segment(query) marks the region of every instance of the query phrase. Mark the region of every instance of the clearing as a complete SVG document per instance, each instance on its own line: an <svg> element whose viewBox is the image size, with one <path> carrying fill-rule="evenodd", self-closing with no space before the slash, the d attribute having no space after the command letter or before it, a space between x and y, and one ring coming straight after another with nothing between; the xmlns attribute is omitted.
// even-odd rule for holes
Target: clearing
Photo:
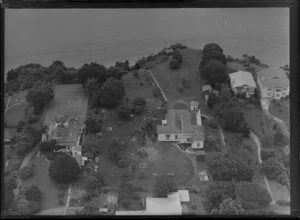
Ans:
<svg viewBox="0 0 300 220"><path fill-rule="evenodd" d="M45 110L43 114L44 124L49 125L53 120L55 118L59 115L68 115L69 118L76 118L81 124L84 122L87 110L88 104L88 100L83 91L81 84L65 84L61 85L55 85L54 90L55 97L54 98Z"/></svg>
<svg viewBox="0 0 300 220"><path fill-rule="evenodd" d="M180 49L183 59L180 69L176 70L171 70L169 66L169 60L163 62L155 65L151 70L153 74L163 90L168 100L168 103L171 103L179 99L184 99L187 101L197 100L198 101L204 101L204 97L202 93L201 85L206 81L201 78L198 69L202 54L201 50L197 50L189 48L181 50ZM180 85L181 77L186 77L190 79L191 83L190 88L184 89L183 93L178 92L176 88Z"/></svg>

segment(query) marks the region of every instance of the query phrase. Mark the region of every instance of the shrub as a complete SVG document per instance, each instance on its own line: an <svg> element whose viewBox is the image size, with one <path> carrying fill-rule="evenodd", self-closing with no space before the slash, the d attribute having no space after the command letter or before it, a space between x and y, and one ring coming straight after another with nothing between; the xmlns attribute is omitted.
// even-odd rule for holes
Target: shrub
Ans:
<svg viewBox="0 0 300 220"><path fill-rule="evenodd" d="M35 173L35 168L32 166L27 166L23 168L20 171L20 177L23 181L24 180L30 179L29 178L34 176L36 172Z"/></svg>
<svg viewBox="0 0 300 220"><path fill-rule="evenodd" d="M41 204L40 202L32 201L28 201L24 200L22 201L18 201L14 209L15 213L15 215L27 216L31 216L39 212L42 208Z"/></svg>
<svg viewBox="0 0 300 220"><path fill-rule="evenodd" d="M117 112L119 117L122 119L127 120L129 120L131 117L130 116L132 112L131 108L127 105L123 105L119 107Z"/></svg>
<svg viewBox="0 0 300 220"><path fill-rule="evenodd" d="M30 124L38 122L40 120L40 116L32 116L29 121Z"/></svg>
<svg viewBox="0 0 300 220"><path fill-rule="evenodd" d="M133 113L138 115L142 113L145 110L146 106L146 100L140 97L138 97L134 99L132 105L132 109Z"/></svg>
<svg viewBox="0 0 300 220"><path fill-rule="evenodd" d="M191 84L191 80L187 77L181 77L181 84L183 88L190 88Z"/></svg>
<svg viewBox="0 0 300 220"><path fill-rule="evenodd" d="M133 203L129 205L128 209L131 210L141 210L142 208L142 204L140 203Z"/></svg>
<svg viewBox="0 0 300 220"><path fill-rule="evenodd" d="M155 181L154 188L154 192L155 196L162 197L167 197L167 195L171 192L177 191L176 190L176 185L173 179L168 177L169 176L158 176Z"/></svg>
<svg viewBox="0 0 300 220"><path fill-rule="evenodd" d="M25 198L29 201L33 201L40 202L42 199L42 193L40 189L37 185L32 185L30 186L25 188L24 192Z"/></svg>
<svg viewBox="0 0 300 220"><path fill-rule="evenodd" d="M268 159L263 161L261 165L261 168L262 170L265 174L267 178L271 180L275 180L279 175L284 174L285 174L285 170L283 164L274 158L270 158Z"/></svg>
<svg viewBox="0 0 300 220"><path fill-rule="evenodd" d="M181 93L185 92L184 91L184 87L183 89L182 85L180 85L177 87L177 91Z"/></svg>
<svg viewBox="0 0 300 220"><path fill-rule="evenodd" d="M161 95L161 93L159 89L158 88L154 88L152 91L153 96L156 98L160 97Z"/></svg>
<svg viewBox="0 0 300 220"><path fill-rule="evenodd" d="M263 160L267 160L267 159L275 157L275 151L272 149L262 149L261 152L261 159Z"/></svg>
<svg viewBox="0 0 300 220"><path fill-rule="evenodd" d="M172 59L169 64L170 69L174 70L178 70L179 69L181 64L176 60Z"/></svg>
<svg viewBox="0 0 300 220"><path fill-rule="evenodd" d="M140 194L137 192L133 192L132 197L133 199L138 200L140 199Z"/></svg>
<svg viewBox="0 0 300 220"><path fill-rule="evenodd" d="M121 204L124 208L128 209L132 201L129 199L123 199L122 201L121 199Z"/></svg>
<svg viewBox="0 0 300 220"><path fill-rule="evenodd" d="M288 185L289 184L289 180L286 173L282 173L276 177L277 182L281 184L282 185Z"/></svg>
<svg viewBox="0 0 300 220"><path fill-rule="evenodd" d="M117 161L117 166L120 168L124 168L129 166L130 162L130 161L125 159L121 159Z"/></svg>
<svg viewBox="0 0 300 220"><path fill-rule="evenodd" d="M180 52L181 51L176 50L173 54L172 59L177 61L178 63L182 63L182 56Z"/></svg>
<svg viewBox="0 0 300 220"><path fill-rule="evenodd" d="M5 182L5 188L10 189L15 189L17 186L17 179L14 177L11 176L7 178Z"/></svg>
<svg viewBox="0 0 300 220"><path fill-rule="evenodd" d="M290 206L290 201L283 200L279 200L275 202L278 203L276 204L283 206Z"/></svg>

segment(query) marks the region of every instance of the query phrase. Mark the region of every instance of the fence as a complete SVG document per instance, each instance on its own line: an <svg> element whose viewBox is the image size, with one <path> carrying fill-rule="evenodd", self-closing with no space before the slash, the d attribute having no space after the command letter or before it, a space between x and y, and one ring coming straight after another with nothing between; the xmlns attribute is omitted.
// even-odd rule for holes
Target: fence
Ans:
<svg viewBox="0 0 300 220"><path fill-rule="evenodd" d="M153 71L147 70L147 73L149 73L153 79L156 85L156 86L160 91L163 98L166 103L167 101L167 99L162 89L156 79L152 72Z"/></svg>

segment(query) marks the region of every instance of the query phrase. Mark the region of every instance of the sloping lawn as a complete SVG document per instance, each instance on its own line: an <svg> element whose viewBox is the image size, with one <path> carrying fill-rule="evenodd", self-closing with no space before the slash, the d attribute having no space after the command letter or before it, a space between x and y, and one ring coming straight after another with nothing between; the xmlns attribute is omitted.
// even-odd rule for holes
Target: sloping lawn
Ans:
<svg viewBox="0 0 300 220"><path fill-rule="evenodd" d="M40 188L43 193L42 208L42 210L45 210L59 207L64 206L66 201L65 200L63 204L59 204L58 193L60 191L55 183L50 177L48 173L48 168L50 164L42 157L35 157L32 162L33 163L35 167L36 173L33 177L25 181L23 181L22 187L25 188L23 187L29 186L35 184L40 187ZM64 191L67 192L67 190Z"/></svg>
<svg viewBox="0 0 300 220"><path fill-rule="evenodd" d="M25 108L29 106L29 104L25 101L26 102L21 102L21 103L16 105L9 109L7 111L5 114L4 119L7 123L7 125L14 126L15 126L19 123L18 122L25 119Z"/></svg>
<svg viewBox="0 0 300 220"><path fill-rule="evenodd" d="M289 131L290 129L290 105L289 100L284 100L278 105L275 104L271 102L269 106L269 110L270 114L284 121Z"/></svg>
<svg viewBox="0 0 300 220"><path fill-rule="evenodd" d="M169 61L161 62L163 63L158 64L151 70L164 92L167 97L169 103L171 103L178 99L185 99L183 98L198 100L204 100L202 93L201 85L204 84L204 80L200 76L198 68L201 58L201 51L188 48L181 51L183 57L183 61L179 70L171 70L169 66ZM191 88L185 89L183 93L178 92L177 89L180 83L180 77L188 77L191 81Z"/></svg>
<svg viewBox="0 0 300 220"><path fill-rule="evenodd" d="M201 195L200 194L192 193L190 191L190 203L188 205L188 214L197 215L205 215L206 213L206 212L203 205L203 201L205 201Z"/></svg>
<svg viewBox="0 0 300 220"><path fill-rule="evenodd" d="M290 201L290 193L286 186L284 186L273 180L268 180L273 196L276 201L281 200Z"/></svg>

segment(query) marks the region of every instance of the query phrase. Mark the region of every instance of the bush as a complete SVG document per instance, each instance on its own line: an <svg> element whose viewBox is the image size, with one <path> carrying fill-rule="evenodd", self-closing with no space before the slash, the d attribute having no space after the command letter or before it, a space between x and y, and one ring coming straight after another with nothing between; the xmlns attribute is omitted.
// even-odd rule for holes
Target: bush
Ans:
<svg viewBox="0 0 300 220"><path fill-rule="evenodd" d="M183 93L184 91L184 87L183 89L182 85L180 85L177 87L177 91L180 93Z"/></svg>
<svg viewBox="0 0 300 220"><path fill-rule="evenodd" d="M30 124L38 122L40 120L40 116L32 116L29 121Z"/></svg>
<svg viewBox="0 0 300 220"><path fill-rule="evenodd" d="M143 113L144 109L145 111L146 105L146 100L140 97L138 97L134 99L132 105L132 109L133 113L138 115L142 113Z"/></svg>
<svg viewBox="0 0 300 220"><path fill-rule="evenodd" d="M132 112L131 108L127 105L123 105L119 107L117 112L119 117L122 119L127 120L128 120L132 117L130 117Z"/></svg>
<svg viewBox="0 0 300 220"><path fill-rule="evenodd" d="M32 185L30 186L25 188L24 192L25 198L29 201L33 201L40 202L42 199L42 193L40 189L37 185Z"/></svg>
<svg viewBox="0 0 300 220"><path fill-rule="evenodd" d="M279 200L275 202L278 203L276 204L283 206L290 206L290 201L283 200Z"/></svg>
<svg viewBox="0 0 300 220"><path fill-rule="evenodd" d="M170 69L174 70L178 70L179 69L181 64L176 60L172 59L169 64Z"/></svg>
<svg viewBox="0 0 300 220"><path fill-rule="evenodd" d="M262 149L261 152L261 158L262 160L266 160L270 158L274 158L275 156L275 151L272 149Z"/></svg>
<svg viewBox="0 0 300 220"><path fill-rule="evenodd" d="M132 197L133 199L138 200L140 199L140 194L137 192L133 192Z"/></svg>
<svg viewBox="0 0 300 220"><path fill-rule="evenodd" d="M173 54L172 59L177 61L178 63L182 63L182 56L180 52L181 51L176 50Z"/></svg>
<svg viewBox="0 0 300 220"><path fill-rule="evenodd" d="M289 185L289 180L286 173L283 173L281 174L276 177L276 181L282 185Z"/></svg>
<svg viewBox="0 0 300 220"><path fill-rule="evenodd" d="M13 211L15 211L14 215L29 216L31 216L41 211L42 207L41 203L40 202L32 201L21 201L21 200L17 202L16 206Z"/></svg>
<svg viewBox="0 0 300 220"><path fill-rule="evenodd" d="M131 210L141 210L143 208L141 203L133 203L129 205L128 209Z"/></svg>
<svg viewBox="0 0 300 220"><path fill-rule="evenodd" d="M268 159L263 161L261 165L261 168L262 170L265 174L268 179L273 180L277 179L278 176L284 174L285 174L285 170L283 164L274 158L270 158Z"/></svg>
<svg viewBox="0 0 300 220"><path fill-rule="evenodd" d="M130 165L130 161L126 159L121 159L117 161L117 166L120 168L124 168L129 166Z"/></svg>
<svg viewBox="0 0 300 220"><path fill-rule="evenodd" d="M183 88L190 88L191 84L191 80L187 77L181 77L181 84Z"/></svg>
<svg viewBox="0 0 300 220"><path fill-rule="evenodd" d="M124 208L128 209L132 202L130 199L123 199L122 201L121 199L121 204Z"/></svg>
<svg viewBox="0 0 300 220"><path fill-rule="evenodd" d="M23 168L20 171L20 177L23 181L24 180L30 179L29 178L34 176L36 172L35 173L35 168L32 166L27 166Z"/></svg>
<svg viewBox="0 0 300 220"><path fill-rule="evenodd" d="M152 91L153 96L156 98L160 97L161 96L161 92L158 88L154 88Z"/></svg>

